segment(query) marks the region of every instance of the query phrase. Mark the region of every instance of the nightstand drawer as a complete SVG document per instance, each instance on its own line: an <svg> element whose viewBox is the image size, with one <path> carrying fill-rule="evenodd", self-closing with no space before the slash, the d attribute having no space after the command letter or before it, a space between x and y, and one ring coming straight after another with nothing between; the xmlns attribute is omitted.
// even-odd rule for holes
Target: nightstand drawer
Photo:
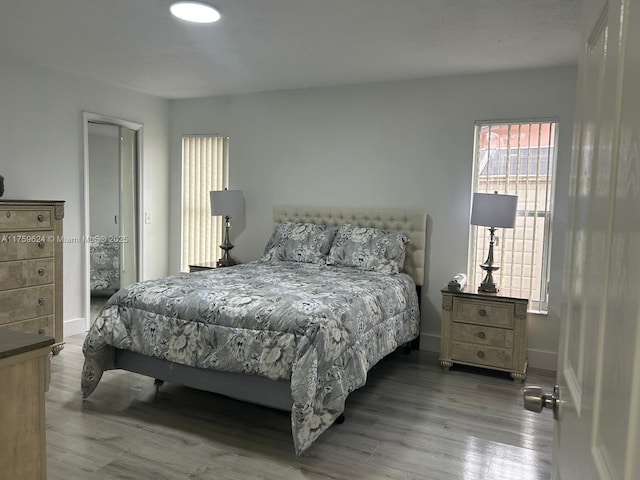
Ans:
<svg viewBox="0 0 640 480"><path fill-rule="evenodd" d="M451 332L453 342L462 342L480 345L512 349L513 347L513 329L497 328L463 323L453 322Z"/></svg>
<svg viewBox="0 0 640 480"><path fill-rule="evenodd" d="M513 323L514 309L513 304L492 303L485 300L481 302L465 299L455 298L453 302L453 321L466 322L481 325L495 326L513 329Z"/></svg>
<svg viewBox="0 0 640 480"><path fill-rule="evenodd" d="M487 366L508 369L512 368L512 349L499 348L456 342L452 342L452 360L467 363L476 364L480 366Z"/></svg>

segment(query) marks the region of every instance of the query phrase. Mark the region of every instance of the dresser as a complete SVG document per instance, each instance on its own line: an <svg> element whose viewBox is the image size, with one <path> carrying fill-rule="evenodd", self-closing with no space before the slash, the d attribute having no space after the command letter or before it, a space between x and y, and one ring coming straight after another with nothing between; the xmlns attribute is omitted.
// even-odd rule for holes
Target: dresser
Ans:
<svg viewBox="0 0 640 480"><path fill-rule="evenodd" d="M0 329L0 417L0 480L43 480L47 477L45 405L45 393L48 389L50 373L49 363L50 352L54 339L46 336L16 332L6 329Z"/></svg>
<svg viewBox="0 0 640 480"><path fill-rule="evenodd" d="M51 348L54 354L58 354L63 347L63 333L62 308L63 302L62 261L64 201L52 201L0 200L0 327L16 331L46 335L54 338L55 342Z"/></svg>
<svg viewBox="0 0 640 480"><path fill-rule="evenodd" d="M459 292L452 292L448 290L442 290L442 313L440 359L441 366L447 371L453 364L462 364L509 372L514 380L522 382L526 378L527 364L527 314L528 298L508 292L501 292L497 294L480 294L471 286Z"/></svg>

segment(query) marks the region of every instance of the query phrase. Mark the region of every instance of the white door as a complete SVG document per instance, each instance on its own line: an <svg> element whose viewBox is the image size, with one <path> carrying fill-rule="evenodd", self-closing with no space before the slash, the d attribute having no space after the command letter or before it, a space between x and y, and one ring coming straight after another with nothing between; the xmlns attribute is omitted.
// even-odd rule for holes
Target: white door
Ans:
<svg viewBox="0 0 640 480"><path fill-rule="evenodd" d="M584 0L582 51L579 71L576 122L574 128L567 248L564 270L562 324L558 363L559 409L554 438L553 478L564 480L615 479L640 480L640 0ZM547 406L553 406L554 398L546 396Z"/></svg>

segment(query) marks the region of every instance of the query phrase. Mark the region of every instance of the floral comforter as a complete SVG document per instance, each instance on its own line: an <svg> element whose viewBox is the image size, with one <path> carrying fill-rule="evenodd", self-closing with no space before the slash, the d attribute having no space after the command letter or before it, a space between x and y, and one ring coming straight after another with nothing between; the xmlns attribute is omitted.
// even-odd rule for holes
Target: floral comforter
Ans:
<svg viewBox="0 0 640 480"><path fill-rule="evenodd" d="M123 289L111 297L89 331L83 346L84 360L81 383L83 397L88 397L96 387L104 370L112 368L113 347L190 366L262 375L270 378L290 380L293 401L291 421L296 454L302 453L343 412L347 394L365 384L368 370L398 346L418 336L419 316L417 295L414 281L406 274L389 274L300 262L252 262L247 264L137 283Z"/></svg>
<svg viewBox="0 0 640 480"><path fill-rule="evenodd" d="M108 291L112 293L120 288L120 243L105 242L96 240L90 243L90 287L93 292L97 292Z"/></svg>

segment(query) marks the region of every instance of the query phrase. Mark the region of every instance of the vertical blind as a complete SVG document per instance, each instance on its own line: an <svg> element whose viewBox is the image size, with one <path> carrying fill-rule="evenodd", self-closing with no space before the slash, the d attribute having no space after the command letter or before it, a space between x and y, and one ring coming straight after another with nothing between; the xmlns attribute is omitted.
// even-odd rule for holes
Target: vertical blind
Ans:
<svg viewBox="0 0 640 480"><path fill-rule="evenodd" d="M547 293L551 224L553 181L556 161L557 121L517 122L481 123L476 125L473 192L518 195L518 200L515 229L499 229L497 235L500 241L495 252L495 260L501 267L494 275L501 290L530 298L530 310L545 312L548 304ZM488 251L489 236L485 228L473 226L471 232L469 263L470 281L479 286L484 274L478 265L484 261Z"/></svg>
<svg viewBox="0 0 640 480"><path fill-rule="evenodd" d="M182 248L181 271L188 271L191 264L214 263L219 259L221 253L218 247L222 240L222 217L211 217L209 191L214 190L222 190L228 186L228 137L204 135L188 135L182 137L182 172L183 176L182 187Z"/></svg>

